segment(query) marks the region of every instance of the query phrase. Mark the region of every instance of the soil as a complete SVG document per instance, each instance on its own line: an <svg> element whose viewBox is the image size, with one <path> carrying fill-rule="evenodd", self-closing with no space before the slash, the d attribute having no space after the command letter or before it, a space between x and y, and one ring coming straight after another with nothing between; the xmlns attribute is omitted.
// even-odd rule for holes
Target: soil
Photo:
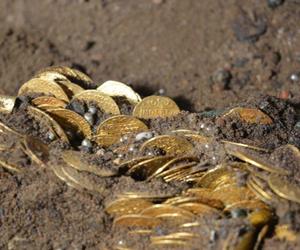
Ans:
<svg viewBox="0 0 300 250"><path fill-rule="evenodd" d="M298 125L300 101L300 34L298 26L300 22L300 2L296 0L284 0L280 6L271 8L265 0L205 0L199 1L183 0L75 0L16 1L2 0L0 4L0 94L16 95L20 86L42 68L53 65L64 65L73 67L87 73L98 84L110 79L128 83L141 95L161 94L172 97L184 111L174 118L149 120L145 122L156 135L180 128L199 130L218 141L223 139L246 143L250 141L258 146L276 150L271 159L278 166L293 168L300 166L291 161L289 150L279 148L288 143L300 147L300 126ZM160 180L148 182L136 181L126 175L105 180L105 189L102 195L79 192L60 181L52 172L35 164L23 152L15 137L1 138L1 142L9 140L14 150L1 154L1 159L9 160L13 164L24 167L26 171L16 174L11 174L0 167L0 249L111 249L116 244L135 241L139 249L148 249L144 239L127 239L121 231L112 230L112 218L104 212L105 205L123 191L146 191L177 194L187 187L183 183L167 184ZM206 226L202 233L201 249L220 249L230 230L236 232L236 237L240 234L239 230L248 226L246 218L231 219L201 221ZM46 129L23 112L28 103L23 98L22 103L12 116L1 116L1 121L24 134L37 137L47 143ZM220 114L235 106L260 108L273 119L274 123L271 127L246 125L234 119L220 119ZM300 212L297 203L288 202L274 206L279 223L292 225L293 229L299 233ZM271 235L261 245L261 249L298 249L300 238L293 242L275 239ZM214 166L225 158L224 150L215 143L210 149L197 148L198 152L205 154L209 166ZM51 164L56 164L56 157L66 145L58 142L51 145ZM103 160L99 164L110 164L115 155L111 152L103 152ZM122 103L123 112L130 112L131 107ZM133 156L125 153L124 160ZM102 152L99 147L91 153ZM293 173L298 177L299 168ZM98 117L104 119L99 110ZM98 161L92 157L90 161Z"/></svg>

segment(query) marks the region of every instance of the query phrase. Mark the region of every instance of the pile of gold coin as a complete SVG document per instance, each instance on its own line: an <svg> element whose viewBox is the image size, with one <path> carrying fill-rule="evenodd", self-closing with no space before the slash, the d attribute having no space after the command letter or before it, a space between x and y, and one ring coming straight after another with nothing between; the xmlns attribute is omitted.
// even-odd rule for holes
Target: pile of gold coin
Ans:
<svg viewBox="0 0 300 250"><path fill-rule="evenodd" d="M66 67L59 66L44 69L20 87L17 97L0 95L0 111L3 117L9 117L20 110L42 127L45 134L35 137L24 134L6 124L4 120L0 123L0 167L17 174L26 170L12 161L6 153L17 147L39 166L51 169L58 178L72 188L97 195L106 191L105 179L126 176L138 182L146 182L161 181L169 184L186 183L186 188L179 194L154 194L150 191L143 193L130 190L121 194L114 200L106 204L106 211L113 219L112 231L124 230L130 240L114 246L115 249L136 249L134 239L142 238L149 249L195 249L207 236L200 229L206 224L205 220L218 221L239 217L248 228L240 235L235 231L222 236L227 245L222 249L246 249L259 248L264 238L272 231L276 216L272 208L275 203L287 201L300 203L300 179L287 167L275 165L270 159L273 151L249 143L220 140L202 133L200 129L179 128L166 131L162 134L151 127L151 121L155 119L167 119L179 115L181 111L172 99L162 96L150 96L143 98L126 84L114 81L108 81L98 86L85 74L77 70ZM268 126L273 124L273 119L262 111L252 107L236 107L222 114L218 119L237 119L246 124ZM285 225L278 225L275 231L276 237L293 241L299 236ZM91 161L92 157L100 159L107 152L112 152L112 157L109 162L101 165ZM300 162L300 153L297 147L288 144L283 146L292 153L296 162ZM62 142L60 152L52 155L50 145L56 142ZM223 157L217 160L206 153L208 149L216 152L223 151ZM16 138L19 143L11 146L10 138Z"/></svg>

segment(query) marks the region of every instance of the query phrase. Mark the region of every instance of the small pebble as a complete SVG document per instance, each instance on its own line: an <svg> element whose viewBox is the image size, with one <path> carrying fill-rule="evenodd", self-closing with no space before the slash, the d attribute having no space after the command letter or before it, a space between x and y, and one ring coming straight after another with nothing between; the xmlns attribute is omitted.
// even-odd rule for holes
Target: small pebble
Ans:
<svg viewBox="0 0 300 250"><path fill-rule="evenodd" d="M50 130L47 134L47 138L52 141L55 139L56 135L51 131Z"/></svg>
<svg viewBox="0 0 300 250"><path fill-rule="evenodd" d="M76 100L74 100L74 101L70 103L70 106L72 110L81 115L84 115L85 111L85 108L83 104Z"/></svg>
<svg viewBox="0 0 300 250"><path fill-rule="evenodd" d="M96 155L99 156L103 156L105 154L105 150L103 149L99 149L98 151L97 149Z"/></svg>
<svg viewBox="0 0 300 250"><path fill-rule="evenodd" d="M81 146L88 148L92 148L92 144L90 140L86 139L84 139L81 144Z"/></svg>
<svg viewBox="0 0 300 250"><path fill-rule="evenodd" d="M135 147L132 145L131 145L128 150L131 152L135 151Z"/></svg>
<svg viewBox="0 0 300 250"><path fill-rule="evenodd" d="M278 7L283 4L284 0L267 0L268 6L273 9Z"/></svg>
<svg viewBox="0 0 300 250"><path fill-rule="evenodd" d="M201 123L200 126L201 129L204 129L205 128L205 124L203 123Z"/></svg>
<svg viewBox="0 0 300 250"><path fill-rule="evenodd" d="M126 135L125 135L120 138L120 142L124 142L128 140L128 136Z"/></svg>
<svg viewBox="0 0 300 250"><path fill-rule="evenodd" d="M149 139L153 137L153 132L142 132L138 134L137 134L135 138L135 141L139 141L145 139Z"/></svg>
<svg viewBox="0 0 300 250"><path fill-rule="evenodd" d="M97 108L95 106L91 106L88 108L88 112L94 115L95 114L97 113Z"/></svg>
<svg viewBox="0 0 300 250"><path fill-rule="evenodd" d="M158 94L160 95L164 95L165 93L165 89L162 88L158 90Z"/></svg>
<svg viewBox="0 0 300 250"><path fill-rule="evenodd" d="M123 158L123 154L118 154L118 158Z"/></svg>
<svg viewBox="0 0 300 250"><path fill-rule="evenodd" d="M246 210L238 208L237 208L235 209L234 209L230 211L231 215L232 218L236 218L245 217L247 216L247 214Z"/></svg>
<svg viewBox="0 0 300 250"><path fill-rule="evenodd" d="M210 235L210 241L213 242L217 239L217 232L215 230L211 230Z"/></svg>
<svg viewBox="0 0 300 250"><path fill-rule="evenodd" d="M214 73L213 78L212 76L213 82L217 85L214 88L217 90L223 90L227 88L228 88L228 86L232 77L230 71L222 69L223 70L219 70Z"/></svg>
<svg viewBox="0 0 300 250"><path fill-rule="evenodd" d="M290 80L294 82L298 82L300 78L298 73L294 73L290 76Z"/></svg>
<svg viewBox="0 0 300 250"><path fill-rule="evenodd" d="M89 123L89 124L93 125L94 123L94 118L93 114L89 113L85 113L84 116L84 117Z"/></svg>

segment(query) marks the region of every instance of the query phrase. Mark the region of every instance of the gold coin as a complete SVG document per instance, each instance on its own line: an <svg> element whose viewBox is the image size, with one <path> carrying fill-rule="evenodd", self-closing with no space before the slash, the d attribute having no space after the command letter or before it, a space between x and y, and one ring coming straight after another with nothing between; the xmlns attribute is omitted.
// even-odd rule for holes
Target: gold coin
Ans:
<svg viewBox="0 0 300 250"><path fill-rule="evenodd" d="M267 224L273 219L273 215L271 211L268 209L260 209L262 210L258 210L254 211L248 215L248 219L251 225L252 225L255 227L259 227L259 228L266 224Z"/></svg>
<svg viewBox="0 0 300 250"><path fill-rule="evenodd" d="M267 192L259 187L256 183L254 183L252 179L248 178L247 183L247 187L261 200L267 203L275 199L274 198L269 192Z"/></svg>
<svg viewBox="0 0 300 250"><path fill-rule="evenodd" d="M123 215L125 216L121 216L115 219L113 223L113 228L118 227L133 227L152 228L158 226L162 223L161 222L158 218L150 217L151 216L138 215Z"/></svg>
<svg viewBox="0 0 300 250"><path fill-rule="evenodd" d="M45 95L52 95L57 98L67 102L69 101L69 99L67 95L64 91L57 83L40 79L36 78L34 78L23 84L20 88L18 92L18 95L25 95L31 93L41 93Z"/></svg>
<svg viewBox="0 0 300 250"><path fill-rule="evenodd" d="M198 216L209 216L207 215L214 217L222 217L222 213L216 209L205 204L198 203L194 202L189 202L181 204L178 207L188 211Z"/></svg>
<svg viewBox="0 0 300 250"><path fill-rule="evenodd" d="M67 104L66 102L57 98L49 96L41 96L32 100L31 103L36 106L40 109L45 110L59 108L65 108Z"/></svg>
<svg viewBox="0 0 300 250"><path fill-rule="evenodd" d="M73 100L72 98L71 102L77 99L78 100L80 100L86 103L88 102L92 102L101 110L106 113L111 114L117 115L121 113L120 112L118 105L116 103L110 96L102 94L102 93L96 90L86 90L73 97Z"/></svg>
<svg viewBox="0 0 300 250"><path fill-rule="evenodd" d="M186 197L184 196L176 200L170 201L168 199L168 202L170 202L175 205L177 205L189 203L198 203L203 204L216 209L220 210L224 209L224 203L220 200L213 197L213 195L212 191L205 195L201 191L193 194L193 196L188 196Z"/></svg>
<svg viewBox="0 0 300 250"><path fill-rule="evenodd" d="M147 179L150 176L159 168L164 164L170 160L172 158L169 156L159 156L140 162L129 169L128 174L134 178L134 179L143 180Z"/></svg>
<svg viewBox="0 0 300 250"><path fill-rule="evenodd" d="M141 121L136 118L130 116L124 115L120 115L112 117L104 121L98 126L95 138L95 141L100 145L105 147L110 146L118 142L122 136L132 133L138 133L146 131L148 131L148 127Z"/></svg>
<svg viewBox="0 0 300 250"><path fill-rule="evenodd" d="M45 68L40 71L39 71L37 75L39 75L45 72L55 72L61 74L70 80L71 82L76 83L82 83L88 86L92 84L93 82L91 78L82 72L76 69L71 68L64 66L51 66L53 67L49 67Z"/></svg>
<svg viewBox="0 0 300 250"><path fill-rule="evenodd" d="M19 167L13 164L12 164L0 159L0 167L1 167L10 171L17 172L17 173L22 172L22 169Z"/></svg>
<svg viewBox="0 0 300 250"><path fill-rule="evenodd" d="M273 174L269 176L269 178L268 183L271 189L279 196L285 199L299 203L300 203L300 186L298 182L297 183L289 180L286 178L282 176Z"/></svg>
<svg viewBox="0 0 300 250"><path fill-rule="evenodd" d="M163 165L159 168L150 176L149 176L148 180L159 177L161 177L166 170L170 169L170 167L178 162L188 160L198 161L199 159L197 157L189 156L182 156L174 158Z"/></svg>
<svg viewBox="0 0 300 250"><path fill-rule="evenodd" d="M233 142L233 141L222 140L220 141L226 145L230 144L228 145L233 145L237 146L251 149L259 151L268 152L269 152L269 150L264 148L254 146L242 143Z"/></svg>
<svg viewBox="0 0 300 250"><path fill-rule="evenodd" d="M61 180L67 184L67 185L80 191L84 190L83 189L81 186L69 179L69 178L63 171L63 166L61 165L52 164L51 167L51 168L56 176Z"/></svg>
<svg viewBox="0 0 300 250"><path fill-rule="evenodd" d="M25 151L32 161L36 162L37 164L41 166L46 167L46 164L49 160L49 151L48 146L38 139L30 136L26 136L24 140Z"/></svg>
<svg viewBox="0 0 300 250"><path fill-rule="evenodd" d="M0 113L4 113L9 114L11 113L15 105L16 97L12 96L0 95Z"/></svg>
<svg viewBox="0 0 300 250"><path fill-rule="evenodd" d="M155 204L144 209L140 214L147 216L156 217L161 214L173 214L171 213L183 214L184 216L188 216L193 217L193 214L190 212L179 207L174 206L167 204Z"/></svg>
<svg viewBox="0 0 300 250"><path fill-rule="evenodd" d="M40 122L44 125L54 134L63 141L69 143L68 137L66 135L63 129L62 128L53 118L43 111L31 106L28 106L27 110L28 114L32 116L35 119Z"/></svg>
<svg viewBox="0 0 300 250"><path fill-rule="evenodd" d="M48 111L48 112L54 120L56 120L60 126L66 130L70 130L76 134L78 134L82 135L86 138L90 138L92 133L91 128L88 122L81 116L73 111L66 109L59 108L57 109L52 109Z"/></svg>
<svg viewBox="0 0 300 250"><path fill-rule="evenodd" d="M255 199L255 196L252 191L247 188L247 187L227 186L221 189L215 190L214 190L211 197L212 199L221 200L224 204L226 206L239 202L243 200L251 200Z"/></svg>
<svg viewBox="0 0 300 250"><path fill-rule="evenodd" d="M88 175L89 174L83 174L71 167L65 166L63 166L62 169L63 172L70 180L83 188L88 190L89 191L95 191L99 193L103 193L104 189L105 191L105 187L102 182L102 184L97 183L93 177Z"/></svg>
<svg viewBox="0 0 300 250"><path fill-rule="evenodd" d="M148 96L136 105L133 111L133 116L140 118L147 119L152 119L162 117L162 118L167 117L175 116L180 113L180 110L176 103L171 99L167 97L157 96Z"/></svg>
<svg viewBox="0 0 300 250"><path fill-rule="evenodd" d="M236 157L244 161L257 167L272 173L276 173L284 175L288 174L288 171L284 169L280 168L276 166L273 166L257 154L256 153L254 157L254 152L251 154L245 150L244 151L241 147L237 147L236 145L229 145L229 144L224 146L227 153Z"/></svg>
<svg viewBox="0 0 300 250"><path fill-rule="evenodd" d="M165 225L171 227L177 227L182 224L194 221L195 219L195 217L187 216L181 213L164 213L156 216L155 218L158 218L162 220L163 225Z"/></svg>
<svg viewBox="0 0 300 250"><path fill-rule="evenodd" d="M83 156L81 152L72 150L64 150L62 154L62 158L69 166L74 168L78 170L79 171L85 171L91 173L92 173L100 177L109 177L117 175L116 171L110 169L106 169L100 166L93 165L83 160Z"/></svg>
<svg viewBox="0 0 300 250"><path fill-rule="evenodd" d="M75 95L80 93L80 92L84 91L84 89L78 85L68 80L65 76L61 74L56 72L46 72L48 71L38 74L36 77L40 79L48 81L52 81L60 85L68 96L70 98Z"/></svg>
<svg viewBox="0 0 300 250"><path fill-rule="evenodd" d="M154 241L149 245L155 247L156 250L158 246L168 247L172 247L168 249L173 249L175 247L185 247L189 246L189 243L183 240L166 239L162 239L158 241Z"/></svg>
<svg viewBox="0 0 300 250"><path fill-rule="evenodd" d="M226 207L224 210L225 211L229 211L238 208L249 210L254 210L263 209L267 209L269 208L268 205L261 201L257 199L253 199L255 200L245 200L234 203L227 206Z"/></svg>
<svg viewBox="0 0 300 250"><path fill-rule="evenodd" d="M222 185L229 184L231 185L236 183L236 173L233 171L221 165L218 165L220 166L213 168L215 169L210 170L200 178L197 182L199 186L206 188L215 189Z"/></svg>
<svg viewBox="0 0 300 250"><path fill-rule="evenodd" d="M228 112L222 116L222 118L231 117L237 117L244 121L245 122L252 124L255 124L268 125L273 123L273 121L270 117L260 110L255 108L244 108L238 107L232 109Z"/></svg>
<svg viewBox="0 0 300 250"><path fill-rule="evenodd" d="M154 204L148 200L144 199L136 198L137 199L123 198L114 201L109 204L105 209L108 214L115 216L119 216L129 214L137 214L141 212L146 208L147 208Z"/></svg>
<svg viewBox="0 0 300 250"><path fill-rule="evenodd" d="M175 176L180 175L181 172L182 174L182 170L185 173L189 173L192 167L198 164L196 163L198 162L189 162L187 163L183 163L179 164L176 166L172 168L165 171L159 175L159 177L163 177L167 182L167 179L171 178Z"/></svg>
<svg viewBox="0 0 300 250"><path fill-rule="evenodd" d="M141 98L138 93L137 93L130 87L123 83L115 81L110 81L107 81L100 85L97 89L100 92L109 96L116 97L124 97L132 104L136 104L141 101Z"/></svg>
<svg viewBox="0 0 300 250"><path fill-rule="evenodd" d="M129 198L134 199L136 198L149 200L153 202L160 202L173 196L172 194L151 194L147 193L133 192L126 192L119 195L117 195L121 198Z"/></svg>
<svg viewBox="0 0 300 250"><path fill-rule="evenodd" d="M173 233L165 235L159 236L155 236L151 237L151 240L155 241L163 239L174 239L189 240L195 238L197 238L198 235L194 233L186 232L177 232Z"/></svg>
<svg viewBox="0 0 300 250"><path fill-rule="evenodd" d="M142 144L140 151L143 152L147 149L149 150L154 149L160 149L164 151L167 155L174 155L174 156L178 155L189 154L193 153L194 149L193 145L184 138L176 136L166 135L161 135L150 139Z"/></svg>

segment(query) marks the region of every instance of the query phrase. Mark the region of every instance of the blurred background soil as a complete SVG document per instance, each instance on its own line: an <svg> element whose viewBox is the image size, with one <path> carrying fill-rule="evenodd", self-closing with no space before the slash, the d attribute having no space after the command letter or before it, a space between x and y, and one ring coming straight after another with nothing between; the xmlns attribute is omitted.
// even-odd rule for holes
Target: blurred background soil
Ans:
<svg viewBox="0 0 300 250"><path fill-rule="evenodd" d="M194 111L223 107L237 102L257 93L266 93L278 96L298 98L299 82L289 79L293 73L297 75L300 71L300 0L269 0L270 3L283 2L276 8L270 8L266 0L95 0L32 0L28 1L18 0L0 0L0 77L1 91L10 94L15 94L20 85L30 78L38 70L46 66L61 64L78 68L88 73L98 83L112 79L132 84L136 90L145 95L156 93L159 89L176 100L182 108Z"/></svg>

